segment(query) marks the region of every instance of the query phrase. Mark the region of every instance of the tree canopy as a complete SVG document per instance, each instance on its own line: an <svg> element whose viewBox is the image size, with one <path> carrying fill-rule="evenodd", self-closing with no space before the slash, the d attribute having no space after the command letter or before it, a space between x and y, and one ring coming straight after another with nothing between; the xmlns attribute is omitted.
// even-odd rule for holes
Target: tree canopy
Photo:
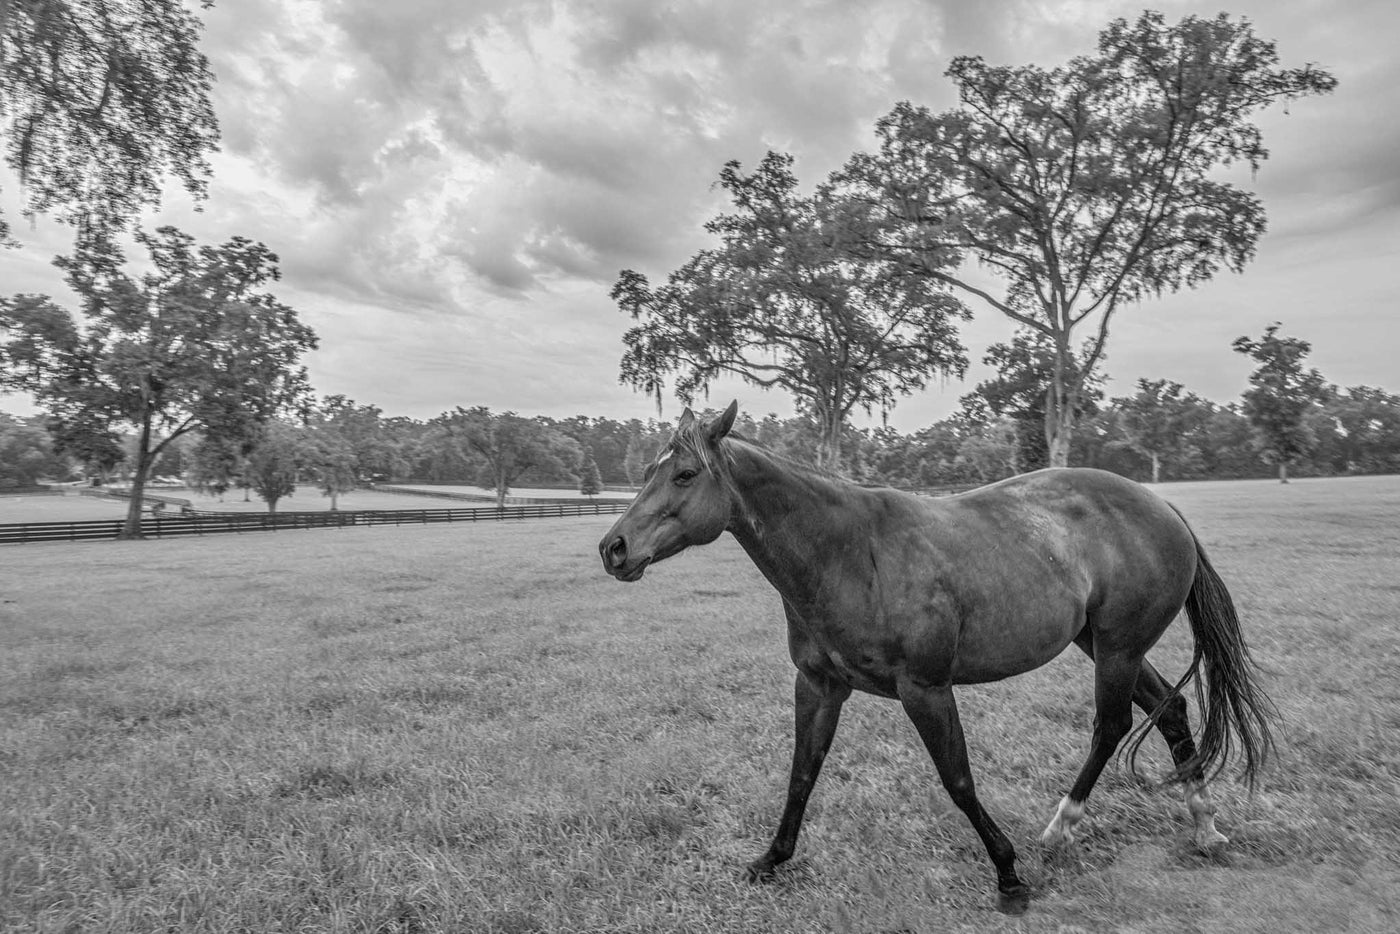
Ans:
<svg viewBox="0 0 1400 934"><path fill-rule="evenodd" d="M330 395L315 406L305 427L302 464L314 475L318 487L324 495L331 497L331 510L338 509L338 496L355 491L362 481L391 478L402 474L408 468L405 454L393 442L382 418L382 411L376 406L359 404L343 395Z"/></svg>
<svg viewBox="0 0 1400 934"><path fill-rule="evenodd" d="M253 439L245 464L247 485L267 504L269 513L275 513L279 500L294 495L304 453L304 440L296 427L280 420L272 420L259 427Z"/></svg>
<svg viewBox="0 0 1400 934"><path fill-rule="evenodd" d="M1151 461L1151 482L1160 482L1162 461L1180 445L1190 422L1204 410L1203 402L1178 382L1164 379L1154 380L1141 378L1137 381L1138 391L1134 396L1117 400L1120 426L1125 434L1127 445Z"/></svg>
<svg viewBox="0 0 1400 934"><path fill-rule="evenodd" d="M66 479L71 472L71 463L54 451L52 438L36 420L17 418L0 412L0 493L13 489L32 488L40 479L59 480Z"/></svg>
<svg viewBox="0 0 1400 934"><path fill-rule="evenodd" d="M985 380L986 396L968 397L964 410L907 435L888 427L845 430L841 444L853 475L862 481L915 489L958 487L1000 478L1028 468L1025 441L1045 442L1038 432L1025 431L1025 407L1043 401L1046 379L1042 356L1017 351L1035 344L1012 340L994 378ZM1245 414L1242 400L1221 406L1167 380L1149 379L1132 395L1085 407L1077 432L1075 462L1146 481L1154 477L1150 448L1133 419L1140 414L1148 426L1164 418L1144 392L1170 403L1165 417L1172 427L1157 434L1159 481L1270 476L1279 469ZM1326 385L1303 410L1302 425L1310 446L1287 465L1290 476L1400 472L1400 396L1379 387ZM567 434L577 447L562 443L560 456L522 472L519 482L562 489L581 488L580 449L588 445L605 485L624 485L650 462L671 431L669 423L580 416L563 420L539 416L525 419L544 433ZM382 479L492 485L491 477L482 477L483 459L466 441L460 412L424 422L404 417L366 417L397 472ZM215 493L235 487L248 491L247 442L233 439L215 446L202 433L192 432L168 446L152 464L152 474L181 474L192 487ZM79 425L72 437L96 442L84 454L65 446L64 470L44 471L44 478L60 478L80 458L109 481L130 477L119 460L135 464L137 437L129 427L98 422L95 427ZM811 418L740 414L735 429L784 456L812 461L819 432ZM32 430L19 447L0 440L0 478L33 474L27 463L39 441ZM307 423L294 419L300 436L314 438L323 428L324 400ZM354 403L345 407L357 422L376 407ZM301 477L308 481L315 466L301 447ZM18 421L39 428L51 427L51 421L40 415Z"/></svg>
<svg viewBox="0 0 1400 934"><path fill-rule="evenodd" d="M1232 345L1236 352L1249 356L1259 364L1249 378L1250 387L1243 395L1243 411L1258 431L1263 451L1278 467L1280 482L1287 482L1289 463L1311 451L1316 441L1304 418L1311 407L1322 400L1325 381L1315 368L1304 368L1303 363L1312 346L1302 339L1277 335L1282 324L1273 323L1258 340L1245 336L1238 337Z"/></svg>
<svg viewBox="0 0 1400 934"><path fill-rule="evenodd" d="M800 195L790 156L770 151L755 171L746 175L738 162L727 163L718 180L737 210L710 220L704 229L722 240L718 247L701 251L656 288L638 271L623 270L610 295L638 323L626 333L621 380L660 399L667 376L675 376L674 393L688 404L720 374L734 374L753 386L783 388L820 427L819 464L838 468L841 433L854 409L885 412L935 374L962 376L967 362L954 325L968 313L935 279L913 273L904 263L864 253L862 244L874 238L882 215L826 184L810 196Z"/></svg>
<svg viewBox="0 0 1400 934"><path fill-rule="evenodd" d="M191 451L182 474L187 485L196 491L221 497L228 489L241 481L244 489L248 489L247 460L247 450L251 448L251 441L245 443L229 438L215 437L200 437Z"/></svg>
<svg viewBox="0 0 1400 934"><path fill-rule="evenodd" d="M0 0L0 134L4 139L4 162L16 173L24 193L25 216L47 213L78 228L80 238L106 236L125 227L142 206L160 203L164 178L173 174L196 199L203 199L211 169L206 156L217 149L218 125L209 99L214 79L207 60L198 47L201 22L182 0ZM9 240L7 222L0 216L0 244Z"/></svg>
<svg viewBox="0 0 1400 934"><path fill-rule="evenodd" d="M1313 66L1281 69L1275 43L1256 37L1249 21L1189 16L1172 25L1150 10L1133 22L1117 19L1100 34L1097 51L1056 68L990 65L978 57L957 57L946 74L957 84L960 106L938 114L906 101L877 124L878 151L853 157L842 175L847 187L885 209L892 221L876 247L937 281L974 296L1052 342L1055 353L1045 426L1051 464L1066 465L1079 393L1102 356L1115 311L1149 296L1202 284L1223 269L1241 271L1253 255L1266 221L1263 205L1255 195L1218 178L1218 169L1240 162L1257 171L1268 154L1252 115L1273 104L1331 91L1336 82L1329 73ZM1001 281L1000 295L982 288L950 263L967 256L975 259ZM1080 367L1070 365L1080 327L1091 334Z"/></svg>
<svg viewBox="0 0 1400 934"><path fill-rule="evenodd" d="M460 407L434 420L442 437L458 448L460 458L477 464L480 485L495 491L498 507L503 507L509 491L515 483L532 470L569 472L569 468L578 458L577 442L538 420L525 418L513 412L493 413L486 407L478 406L470 409Z"/></svg>
<svg viewBox="0 0 1400 934"><path fill-rule="evenodd" d="M1330 469L1337 472L1400 472L1400 396L1380 388L1361 385L1342 389L1330 385L1324 392L1324 412L1331 425L1326 453Z"/></svg>
<svg viewBox="0 0 1400 934"><path fill-rule="evenodd" d="M123 270L124 256L106 240L82 245L76 255L55 260L82 301L80 320L45 296L22 295L0 300L0 318L9 337L0 344L0 384L32 394L37 404L47 412L59 443L66 449L92 448L126 426L138 437L126 534L138 535L141 495L152 463L173 440L198 429L210 443L244 442L278 412L300 404L309 392L300 356L316 346L316 337L291 308L275 299L264 287L279 278L277 256L263 245L237 236L219 247L196 245L194 239L170 226L136 236L148 253L152 270L137 277Z"/></svg>

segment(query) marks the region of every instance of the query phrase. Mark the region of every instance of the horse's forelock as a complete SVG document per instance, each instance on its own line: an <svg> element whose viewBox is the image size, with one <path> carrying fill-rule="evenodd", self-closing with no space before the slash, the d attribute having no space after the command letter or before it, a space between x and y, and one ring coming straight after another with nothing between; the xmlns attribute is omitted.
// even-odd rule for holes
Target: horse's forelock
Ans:
<svg viewBox="0 0 1400 934"><path fill-rule="evenodd" d="M715 473L718 467L714 453L711 449L706 432L706 426L697 420L684 427L676 428L666 450L671 451L685 451L694 455L706 472Z"/></svg>

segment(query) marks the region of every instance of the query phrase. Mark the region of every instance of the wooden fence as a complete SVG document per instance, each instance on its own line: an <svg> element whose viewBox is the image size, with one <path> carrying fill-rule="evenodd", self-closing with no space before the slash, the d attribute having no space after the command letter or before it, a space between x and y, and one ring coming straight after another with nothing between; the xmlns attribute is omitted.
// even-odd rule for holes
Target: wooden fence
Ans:
<svg viewBox="0 0 1400 934"><path fill-rule="evenodd" d="M469 502L495 503L496 495L489 493L474 493L452 490L442 490L405 487L394 484L379 483L369 488L377 492ZM561 503L570 504L580 502L577 496L559 497L522 497L507 495L504 500L508 504L526 505L540 503ZM631 498L599 496L585 502L616 503L626 504L631 502Z"/></svg>
<svg viewBox="0 0 1400 934"><path fill-rule="evenodd" d="M628 503L606 502L582 503L575 502L480 508L254 513L234 513L194 511L183 514L142 516L141 533L149 537L164 537L282 530L387 525L421 525L451 522L469 522L614 514L624 512ZM124 524L123 520L0 524L0 544L116 539Z"/></svg>
<svg viewBox="0 0 1400 934"><path fill-rule="evenodd" d="M142 509L155 508L157 504L164 506L177 506L183 511L193 510L193 502L187 498L169 496L145 490L142 495ZM132 495L130 490L102 487L100 488L84 488L79 490L79 495L91 497L111 499L129 502Z"/></svg>
<svg viewBox="0 0 1400 934"><path fill-rule="evenodd" d="M407 525L617 514L624 512L631 500L601 499L590 501L568 500L540 501L519 505L429 509L251 513L219 512L187 508L188 500L147 494L146 498L185 508L142 516L141 533L148 537L161 537L358 526ZM0 545L58 541L109 540L117 538L125 520L97 520L91 521L0 524ZM941 496L963 491L973 487L946 487L914 491L922 495ZM105 495L83 489L84 495Z"/></svg>

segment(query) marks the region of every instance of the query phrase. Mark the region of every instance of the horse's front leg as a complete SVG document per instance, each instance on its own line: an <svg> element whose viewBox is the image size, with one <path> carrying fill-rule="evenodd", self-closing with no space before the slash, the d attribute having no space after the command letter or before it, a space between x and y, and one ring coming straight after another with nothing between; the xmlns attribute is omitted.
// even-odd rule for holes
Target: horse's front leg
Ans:
<svg viewBox="0 0 1400 934"><path fill-rule="evenodd" d="M898 684L900 700L928 749L944 786L953 802L967 817L983 842L998 874L999 910L1011 914L1019 914L1027 909L1030 889L1016 876L1014 847L981 805L976 794L962 730L951 686L921 684L909 678L901 678Z"/></svg>
<svg viewBox="0 0 1400 934"><path fill-rule="evenodd" d="M807 802L835 733L843 703L851 693L850 687L833 679L814 673L810 675L798 670L795 687L795 741L787 800L777 832L768 850L747 867L746 874L750 881L766 881L772 878L775 867L790 858L795 848Z"/></svg>

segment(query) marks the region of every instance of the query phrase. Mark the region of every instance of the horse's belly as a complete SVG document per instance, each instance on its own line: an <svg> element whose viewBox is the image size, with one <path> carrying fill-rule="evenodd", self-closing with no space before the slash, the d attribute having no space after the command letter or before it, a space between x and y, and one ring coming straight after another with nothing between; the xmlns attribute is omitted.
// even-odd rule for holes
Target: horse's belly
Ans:
<svg viewBox="0 0 1400 934"><path fill-rule="evenodd" d="M965 684L994 681L1024 673L1044 665L1061 653L1083 627L1085 618L1082 607L1065 607L1049 613L1045 607L1035 614L992 620L968 620L961 634L953 664L953 682Z"/></svg>

